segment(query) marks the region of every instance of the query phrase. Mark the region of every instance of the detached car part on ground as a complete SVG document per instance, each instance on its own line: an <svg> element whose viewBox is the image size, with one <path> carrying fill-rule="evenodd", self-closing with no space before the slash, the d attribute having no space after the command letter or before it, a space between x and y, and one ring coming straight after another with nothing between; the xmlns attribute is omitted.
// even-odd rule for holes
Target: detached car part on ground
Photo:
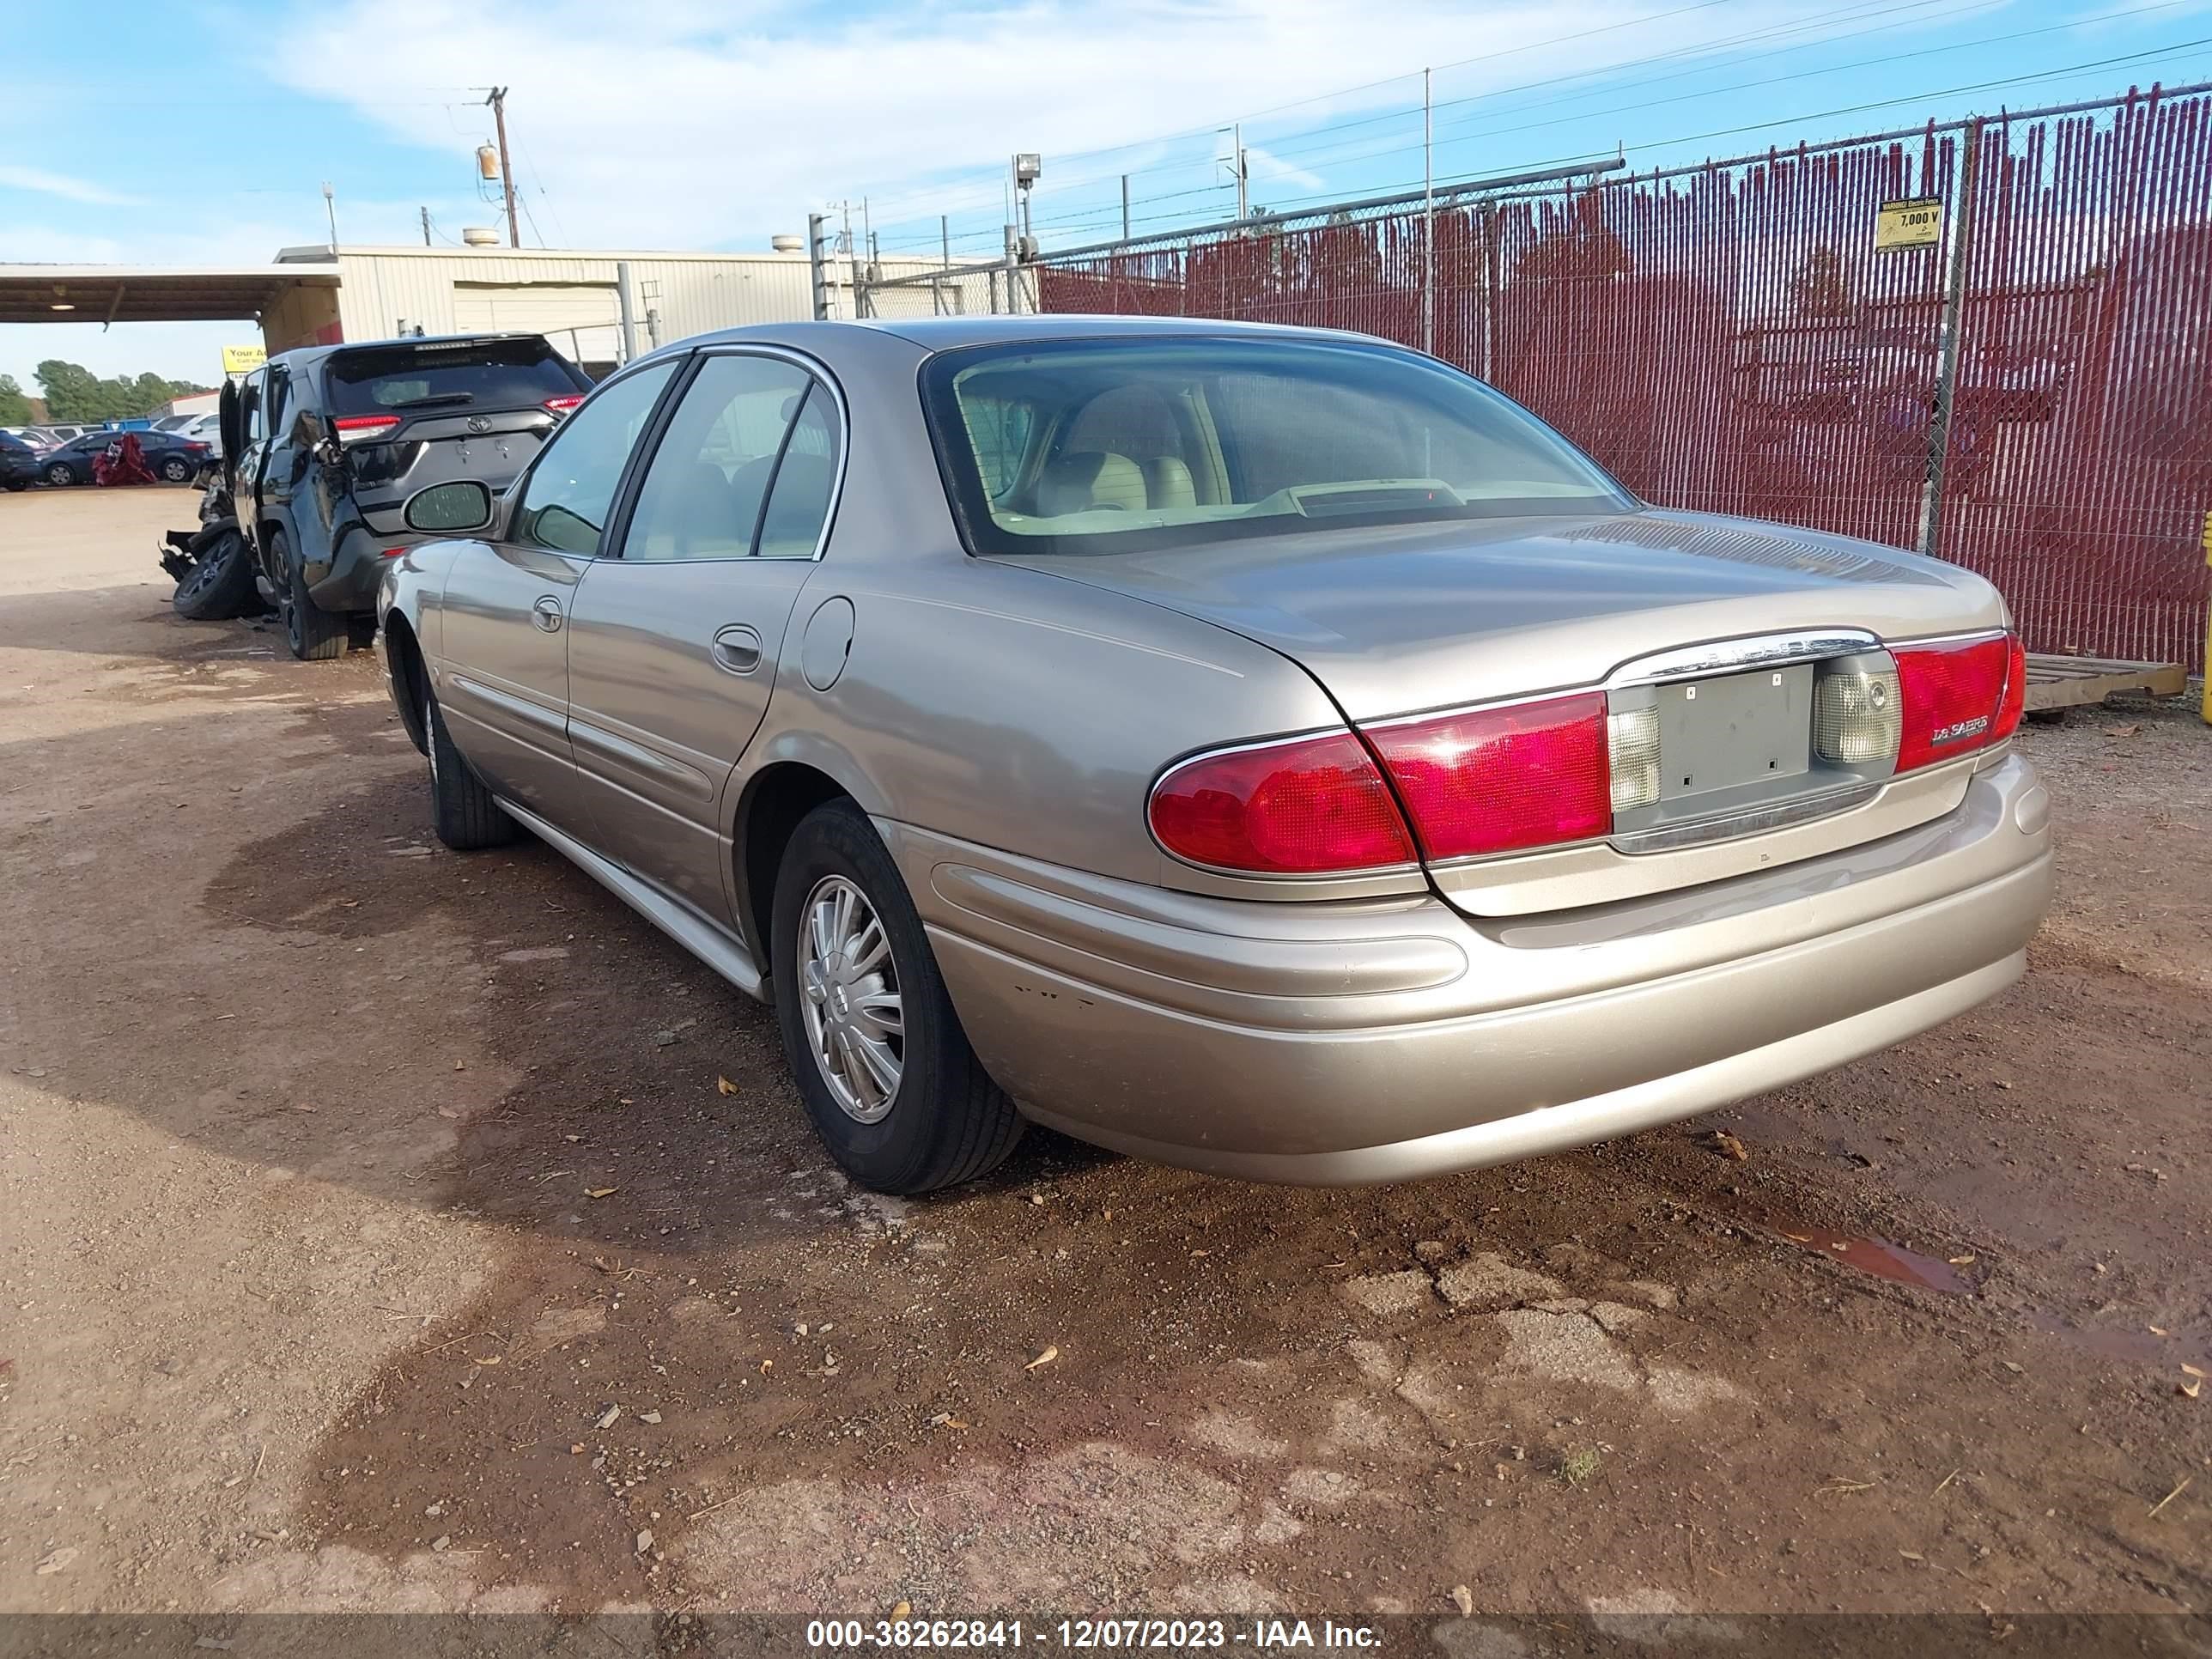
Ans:
<svg viewBox="0 0 2212 1659"><path fill-rule="evenodd" d="M279 354L240 382L225 388L220 410L222 446L240 527L253 553L260 595L281 614L291 653L305 660L337 657L371 629L382 562L410 541L401 518L409 495L442 480L469 477L503 489L534 456L561 416L590 389L590 380L537 334L408 339L310 348Z"/></svg>
<svg viewBox="0 0 2212 1659"><path fill-rule="evenodd" d="M228 486L219 475L207 483L199 506L199 525L193 529L168 531L159 557L161 567L178 582L172 605L179 616L191 620L222 620L262 614L265 607L255 587L253 559L238 525Z"/></svg>
<svg viewBox="0 0 2212 1659"><path fill-rule="evenodd" d="M2025 674L2003 600L1978 575L1905 552L1803 531L1647 507L1518 406L1431 359L1346 334L1068 316L799 325L705 337L635 362L594 392L501 501L467 482L429 489L407 506L416 529L448 534L386 562L379 614L392 695L428 763L436 833L452 848L493 845L527 826L747 993L772 1000L809 1115L840 1164L872 1188L920 1192L988 1170L1032 1118L1113 1148L1234 1176L1325 1182L1399 1179L1541 1153L1681 1118L1851 1060L1966 1010L2016 980L2051 888L2047 794L2012 746Z"/></svg>

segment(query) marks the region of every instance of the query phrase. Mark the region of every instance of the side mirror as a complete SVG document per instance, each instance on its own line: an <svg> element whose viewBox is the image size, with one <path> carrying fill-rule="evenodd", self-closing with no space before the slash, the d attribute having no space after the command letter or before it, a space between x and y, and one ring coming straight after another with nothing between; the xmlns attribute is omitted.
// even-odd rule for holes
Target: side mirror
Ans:
<svg viewBox="0 0 2212 1659"><path fill-rule="evenodd" d="M433 534L453 535L471 533L489 527L494 518L494 497L488 485L476 480L457 480L428 486L409 497L403 510L403 521L409 529Z"/></svg>

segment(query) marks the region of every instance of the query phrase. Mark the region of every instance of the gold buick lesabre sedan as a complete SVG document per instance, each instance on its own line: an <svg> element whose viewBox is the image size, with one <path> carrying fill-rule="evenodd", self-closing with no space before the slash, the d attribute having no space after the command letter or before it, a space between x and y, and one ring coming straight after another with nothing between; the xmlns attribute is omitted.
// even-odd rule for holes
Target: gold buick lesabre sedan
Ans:
<svg viewBox="0 0 2212 1659"><path fill-rule="evenodd" d="M1024 317L763 327L690 339L633 362L593 391L501 498L465 481L421 490L406 520L428 538L389 562L378 607L391 694L428 764L436 833L456 849L537 834L746 993L772 1003L808 1114L837 1163L872 1188L913 1194L990 1170L1031 1120L1138 1155L1237 1176L1316 1183L1386 1181L1518 1158L1684 1117L1877 1050L1972 1006L2015 980L2051 887L2047 793L2009 743L2023 708L2023 657L2002 598L1980 577L1911 554L1811 532L1651 507L1507 398L1429 357L1346 333L1142 319Z"/></svg>

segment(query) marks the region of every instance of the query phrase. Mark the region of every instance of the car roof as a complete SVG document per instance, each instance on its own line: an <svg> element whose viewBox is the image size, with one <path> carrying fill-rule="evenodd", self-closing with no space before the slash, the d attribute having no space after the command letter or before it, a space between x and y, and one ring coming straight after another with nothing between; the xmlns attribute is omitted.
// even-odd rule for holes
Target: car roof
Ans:
<svg viewBox="0 0 2212 1659"><path fill-rule="evenodd" d="M386 347L411 347L465 344L513 340L545 341L542 334L528 331L499 331L432 336L406 336L381 339L349 341L295 349L271 355L268 362L293 369L315 365L339 354Z"/></svg>
<svg viewBox="0 0 2212 1659"><path fill-rule="evenodd" d="M828 331L864 331L902 338L933 353L973 346L1073 339L1249 337L1345 341L1388 346L1389 343L1350 331L1212 319L1092 313L1058 313L1042 315L988 315L753 325L690 337L662 349L672 353L712 343L787 340L795 345L808 335L820 341Z"/></svg>

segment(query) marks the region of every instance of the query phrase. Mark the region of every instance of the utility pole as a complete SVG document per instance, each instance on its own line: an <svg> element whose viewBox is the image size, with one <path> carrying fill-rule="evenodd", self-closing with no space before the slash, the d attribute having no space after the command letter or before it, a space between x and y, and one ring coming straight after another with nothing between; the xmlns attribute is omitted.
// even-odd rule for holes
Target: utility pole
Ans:
<svg viewBox="0 0 2212 1659"><path fill-rule="evenodd" d="M429 215L426 204L419 209L424 246L428 247L432 246L432 237Z"/></svg>
<svg viewBox="0 0 2212 1659"><path fill-rule="evenodd" d="M327 179L321 184L321 193L325 202L330 233L330 245L334 257L338 248L338 240L335 217L334 192L332 185Z"/></svg>
<svg viewBox="0 0 2212 1659"><path fill-rule="evenodd" d="M1240 223L1249 218L1248 172L1245 150L1241 139L1241 123L1232 125L1232 147L1237 191L1236 218Z"/></svg>
<svg viewBox="0 0 2212 1659"><path fill-rule="evenodd" d="M1131 204L1129 175L1125 173L1121 176L1121 238L1125 242L1132 238Z"/></svg>
<svg viewBox="0 0 2212 1659"><path fill-rule="evenodd" d="M508 88L504 86L489 88L486 102L494 112L505 206L512 247L520 248L519 222L515 192L504 118L504 102Z"/></svg>
<svg viewBox="0 0 2212 1659"><path fill-rule="evenodd" d="M1423 226L1424 272L1421 309L1422 350L1433 356L1436 273L1432 139L1431 69L1423 68L1424 163Z"/></svg>

